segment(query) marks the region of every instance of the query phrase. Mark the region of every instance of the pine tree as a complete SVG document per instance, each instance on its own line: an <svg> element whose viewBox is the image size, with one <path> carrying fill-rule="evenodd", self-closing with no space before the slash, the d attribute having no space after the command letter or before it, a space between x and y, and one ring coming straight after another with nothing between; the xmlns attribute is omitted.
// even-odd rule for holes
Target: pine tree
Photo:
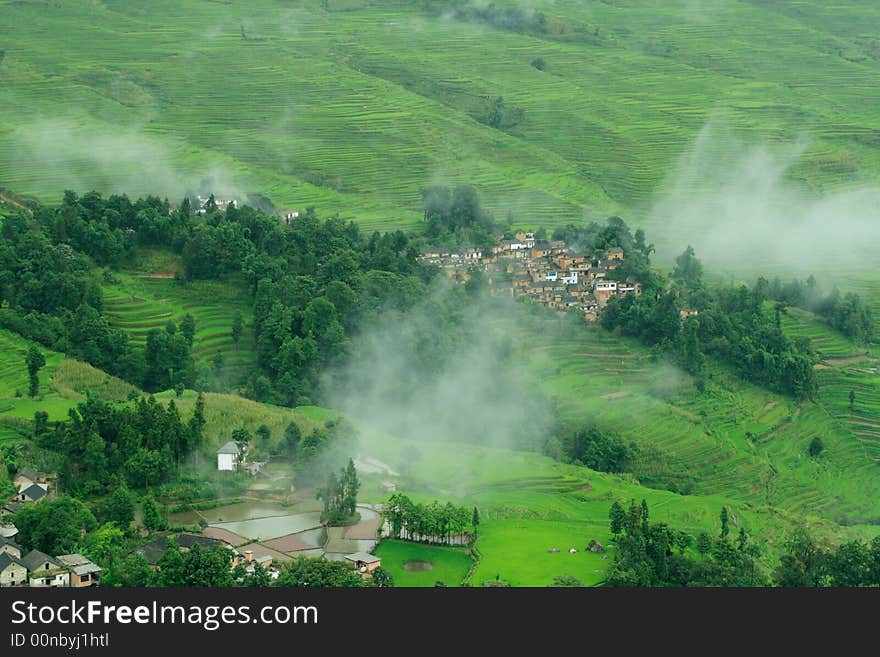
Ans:
<svg viewBox="0 0 880 657"><path fill-rule="evenodd" d="M620 534L623 530L626 519L626 513L619 501L615 501L611 506L609 513L610 523L610 530L612 534L616 536Z"/></svg>
<svg viewBox="0 0 880 657"><path fill-rule="evenodd" d="M29 379L29 397L36 397L39 393L39 381L38 372L46 363L44 356L36 346L31 345L27 353L26 362Z"/></svg>
<svg viewBox="0 0 880 657"><path fill-rule="evenodd" d="M164 523L159 512L155 498L151 495L144 497L142 504L143 524L146 529L150 531L157 531L164 528Z"/></svg>
<svg viewBox="0 0 880 657"><path fill-rule="evenodd" d="M721 527L721 537L723 538L729 536L729 514L726 506L722 508L720 515Z"/></svg>

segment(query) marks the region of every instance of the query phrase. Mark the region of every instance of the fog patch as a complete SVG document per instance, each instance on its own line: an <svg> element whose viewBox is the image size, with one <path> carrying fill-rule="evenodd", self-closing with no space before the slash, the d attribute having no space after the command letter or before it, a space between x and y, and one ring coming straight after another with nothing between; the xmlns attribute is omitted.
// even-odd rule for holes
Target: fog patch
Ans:
<svg viewBox="0 0 880 657"><path fill-rule="evenodd" d="M658 192L649 214L650 224L674 250L658 254L667 262L690 242L699 256L709 267L745 272L759 264L764 271L808 272L818 264L826 267L842 264L852 269L876 265L876 248L880 241L880 187L863 187L819 195L796 182L791 170L804 158L810 142L807 136L786 144L752 143L743 140L711 120L675 165Z"/></svg>
<svg viewBox="0 0 880 657"><path fill-rule="evenodd" d="M374 319L352 342L349 361L324 378L323 389L329 403L374 437L393 436L415 446L427 442L456 441L497 448L541 450L552 429L552 407L533 381L527 380L518 366L518 348L501 326L510 320L505 308L512 310L513 301L484 298L469 298L463 286L441 280L408 312L386 311Z"/></svg>
<svg viewBox="0 0 880 657"><path fill-rule="evenodd" d="M189 192L214 193L219 197L246 198L246 194L226 168L215 164L192 171L184 171L175 165L171 150L165 143L134 126L126 128L104 125L98 129L81 127L91 125L89 117L78 120L74 117L65 119L43 119L19 126L13 134L16 158L23 166L40 170L44 178L62 181L65 188L80 191L95 189L110 193L126 193L132 196L150 194L177 200Z"/></svg>

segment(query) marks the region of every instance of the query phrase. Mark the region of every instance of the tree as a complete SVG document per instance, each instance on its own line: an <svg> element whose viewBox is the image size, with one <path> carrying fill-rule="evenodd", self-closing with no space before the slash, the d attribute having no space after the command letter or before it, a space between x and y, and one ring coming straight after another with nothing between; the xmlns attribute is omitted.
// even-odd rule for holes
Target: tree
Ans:
<svg viewBox="0 0 880 657"><path fill-rule="evenodd" d="M102 573L101 584L120 587L147 587L153 584L153 571L143 554L135 552L127 556L115 560L110 566L108 572Z"/></svg>
<svg viewBox="0 0 880 657"><path fill-rule="evenodd" d="M262 424L256 430L255 434L258 439L258 445L262 451L268 450L269 444L271 437L271 430L266 424Z"/></svg>
<svg viewBox="0 0 880 657"><path fill-rule="evenodd" d="M112 494L108 503L108 515L110 520L116 523L119 527L125 531L129 529L131 523L134 519L135 511L135 504L134 497L127 487L121 485Z"/></svg>
<svg viewBox="0 0 880 657"><path fill-rule="evenodd" d="M477 506L474 506L473 509L471 523L474 530L474 535L476 536L479 524L480 524L480 515Z"/></svg>
<svg viewBox="0 0 880 657"><path fill-rule="evenodd" d="M697 549L700 554L704 556L711 550L712 544L712 540L707 532L703 531L698 535L697 542Z"/></svg>
<svg viewBox="0 0 880 657"><path fill-rule="evenodd" d="M554 577L552 586L557 587L583 587L584 583L572 575L562 575Z"/></svg>
<svg viewBox="0 0 880 657"><path fill-rule="evenodd" d="M694 248L689 245L683 253L676 257L675 264L671 277L678 285L688 291L693 291L701 287L703 270L700 260L696 258Z"/></svg>
<svg viewBox="0 0 880 657"><path fill-rule="evenodd" d="M363 579L356 570L354 564L342 561L329 561L323 558L314 558L299 556L293 560L282 564L275 585L283 587L361 587L365 585Z"/></svg>
<svg viewBox="0 0 880 657"><path fill-rule="evenodd" d="M393 577L390 572L381 566L380 566L373 571L372 576L374 585L379 588L394 587L394 582Z"/></svg>
<svg viewBox="0 0 880 657"><path fill-rule="evenodd" d="M243 331L243 318L242 313L237 309L234 315L232 323L231 336L234 344L238 344L241 339Z"/></svg>
<svg viewBox="0 0 880 657"><path fill-rule="evenodd" d="M720 513L721 531L721 537L724 538L729 535L729 513L726 506L723 506Z"/></svg>
<svg viewBox="0 0 880 657"><path fill-rule="evenodd" d="M193 414L188 423L188 449L194 453L197 448L200 447L203 441L203 431L206 424L205 411L205 402L203 393L199 391L195 404Z"/></svg>
<svg viewBox="0 0 880 657"><path fill-rule="evenodd" d="M615 501L611 506L609 511L610 525L610 530L613 535L618 536L623 530L626 517L626 513L619 501Z"/></svg>
<svg viewBox="0 0 880 657"><path fill-rule="evenodd" d="M780 558L780 562L773 574L773 581L777 586L786 587L816 587L821 585L824 579L827 559L827 554L817 546L805 529L801 527L796 529L786 542L785 552Z"/></svg>
<svg viewBox="0 0 880 657"><path fill-rule="evenodd" d="M849 390L849 407L851 411L853 411L855 402L856 396L854 389Z"/></svg>
<svg viewBox="0 0 880 657"><path fill-rule="evenodd" d="M298 425L294 422L290 422L286 428L284 433L285 449L288 458L292 461L296 459L299 450L299 446L301 439L301 431Z"/></svg>
<svg viewBox="0 0 880 657"><path fill-rule="evenodd" d="M125 546L125 534L116 524L111 522L103 525L88 535L85 541L85 553L99 565L108 566L113 564L123 553Z"/></svg>
<svg viewBox="0 0 880 657"><path fill-rule="evenodd" d="M44 356L35 345L31 345L26 356L26 362L29 379L29 396L33 398L39 394L39 383L38 372L46 363Z"/></svg>
<svg viewBox="0 0 880 657"><path fill-rule="evenodd" d="M355 466L351 457L344 471L341 481L343 489L341 494L343 494L342 505L344 512L350 515L354 514L356 510L357 496L360 486Z"/></svg>
<svg viewBox="0 0 880 657"><path fill-rule="evenodd" d="M820 455L824 449L824 443L820 437L816 436L811 441L808 448L808 452L810 456L814 458Z"/></svg>
<svg viewBox="0 0 880 657"><path fill-rule="evenodd" d="M231 587L234 583L230 567L229 551L219 547L204 547L196 543L184 554L173 540L169 539L167 548L158 561L158 571L156 575L157 586L170 587Z"/></svg>
<svg viewBox="0 0 880 657"><path fill-rule="evenodd" d="M81 540L84 532L93 531L97 525L95 517L83 503L69 496L63 496L53 499L43 500L37 504L23 505L11 518L11 522L20 530L15 540L26 550L36 549L51 555L72 553Z"/></svg>
<svg viewBox="0 0 880 657"><path fill-rule="evenodd" d="M142 502L142 511L144 527L149 531L157 531L163 529L165 525L164 521L161 516L155 498L151 495L147 495Z"/></svg>
<svg viewBox="0 0 880 657"><path fill-rule="evenodd" d="M232 433L232 441L238 446L237 464L240 465L244 459L246 450L251 440L251 435L245 428L234 429Z"/></svg>
<svg viewBox="0 0 880 657"><path fill-rule="evenodd" d="M196 324L195 319L191 314L187 313L182 320L179 328L181 333L191 348L193 346L196 332Z"/></svg>

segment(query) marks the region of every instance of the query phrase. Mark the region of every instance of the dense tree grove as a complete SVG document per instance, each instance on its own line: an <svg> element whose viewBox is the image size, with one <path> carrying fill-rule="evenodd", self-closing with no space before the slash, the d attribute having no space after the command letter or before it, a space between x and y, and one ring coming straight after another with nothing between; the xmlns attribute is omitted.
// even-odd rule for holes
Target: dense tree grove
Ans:
<svg viewBox="0 0 880 657"><path fill-rule="evenodd" d="M390 535L410 540L449 544L451 537L461 535L466 529L471 528L476 531L474 521L479 522L479 515L467 507L454 505L449 502L442 504L436 501L427 504L415 503L403 493L395 493L390 496L383 510L383 517L390 526Z"/></svg>
<svg viewBox="0 0 880 657"><path fill-rule="evenodd" d="M331 525L339 525L352 518L356 512L357 496L360 485L353 460L349 459L348 464L338 473L330 473L324 486L316 491L317 498L323 501L322 521L326 522Z"/></svg>
<svg viewBox="0 0 880 657"><path fill-rule="evenodd" d="M607 583L612 586L760 586L769 583L756 562L759 551L743 531L734 543L726 535L713 540L706 534L698 543L699 560L690 557L685 553L694 541L691 535L674 529L663 523L651 523L648 518L648 506L643 500L640 506L633 499L627 511L618 503L610 511L611 529L616 541L615 561L608 574Z"/></svg>
<svg viewBox="0 0 880 657"><path fill-rule="evenodd" d="M251 375L247 392L259 400L293 405L315 398L318 370L344 355L348 337L361 319L386 307L405 308L418 298L433 272L417 262L418 249L403 232L362 236L356 224L336 218L320 221L310 208L292 223L246 206L210 210L194 217L188 199L176 208L154 196L132 202L125 196L103 197L94 191L81 196L67 191L59 208L36 205L6 217L0 230L0 325L59 351L75 356L150 391L193 385L196 379L191 353L195 335L194 319L186 316L180 324L150 331L145 349L133 348L122 331L112 328L104 315L100 286L92 266L118 267L135 247L163 247L181 254L187 279L208 279L232 276L246 283L253 297L255 334L260 368ZM243 324L239 315L231 319L235 342L241 339Z"/></svg>
<svg viewBox="0 0 880 657"><path fill-rule="evenodd" d="M869 343L873 337L875 329L871 310L862 300L858 294L852 293L842 295L836 287L826 296L822 293L814 277L810 275L804 282L794 279L784 285L777 277L767 287L767 298L791 306L799 307L816 313L826 319L830 326L840 331L858 343Z"/></svg>
<svg viewBox="0 0 880 657"><path fill-rule="evenodd" d="M301 556L282 564L279 576L275 583L278 587L305 587L309 588L324 587L340 587L347 588L368 586L370 582L359 575L353 563L343 561L332 561L321 558L312 558Z"/></svg>
<svg viewBox="0 0 880 657"><path fill-rule="evenodd" d="M801 398L813 396L817 385L813 366L815 358L807 338L791 340L782 331L779 307L774 314L766 311L767 283L762 278L752 287L707 287L702 280L702 267L689 246L677 259L671 277L672 287L638 297L631 295L612 298L602 313L600 321L605 328L638 338L645 343L673 356L682 367L696 376L698 386L705 386L705 359L710 356L733 365L742 377L779 392ZM681 310L693 311L684 318Z"/></svg>
<svg viewBox="0 0 880 657"><path fill-rule="evenodd" d="M634 443L627 445L618 437L605 434L595 426L585 426L571 432L564 438L563 445L566 456L573 462L579 463L596 471L619 473L627 470L633 457L638 453L638 446Z"/></svg>
<svg viewBox="0 0 880 657"><path fill-rule="evenodd" d="M69 411L69 422L55 424L54 429L37 436L38 445L61 453L63 464L59 483L64 490L74 495L91 495L120 490L124 482L135 488L154 486L166 482L180 462L201 445L204 422L203 401L199 401L193 417L187 424L183 422L172 399L166 407L151 397L138 399L132 406L119 407L91 398Z"/></svg>
<svg viewBox="0 0 880 657"><path fill-rule="evenodd" d="M443 186L431 186L422 190L422 196L427 237L434 243L441 243L454 248L465 245L478 247L488 251L496 241L499 228L492 215L483 209L476 190L468 185L460 185L454 188Z"/></svg>
<svg viewBox="0 0 880 657"><path fill-rule="evenodd" d="M42 500L39 504L23 505L12 517L12 521L19 530L15 540L26 550L36 549L50 555L73 553L82 539L84 532L93 531L98 525L95 517L85 504L69 496L63 496L53 499Z"/></svg>
<svg viewBox="0 0 880 657"><path fill-rule="evenodd" d="M876 537L869 542L854 540L842 544L834 548L827 548L817 545L809 534L802 528L794 531L787 541L779 565L773 572L774 585L788 587L817 587L826 586L851 587L880 586L880 537Z"/></svg>

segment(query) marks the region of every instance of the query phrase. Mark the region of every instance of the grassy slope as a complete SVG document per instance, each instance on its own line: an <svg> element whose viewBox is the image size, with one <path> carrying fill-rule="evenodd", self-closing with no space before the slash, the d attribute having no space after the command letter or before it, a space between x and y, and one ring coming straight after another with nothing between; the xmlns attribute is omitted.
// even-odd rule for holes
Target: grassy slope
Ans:
<svg viewBox="0 0 880 657"><path fill-rule="evenodd" d="M149 258L139 253L136 271L113 274L113 283L104 283L103 290L106 314L112 323L127 332L133 344L144 346L149 329L164 328L168 321L179 323L188 312L196 319L196 333L193 350L198 365L204 368L213 368L212 360L219 352L223 357L223 373L232 385L239 384L255 367L256 359L252 327L252 308L243 290L236 284L207 281L190 283L183 286L168 278L149 278L156 275L172 273L180 268L179 260L167 254ZM241 312L245 327L241 340L237 345L232 342L231 329L235 311Z"/></svg>
<svg viewBox="0 0 880 657"><path fill-rule="evenodd" d="M721 116L732 125L768 139L790 138L807 126L815 139L797 175L813 188L823 189L875 176L880 169L877 140L877 63L869 40L860 39L864 25L877 21L880 7L863 2L835 11L793 1L761 4L740 0L697 7L686 0L663 3L530 3L548 15L551 34L537 37L425 14L421 4L394 0L329 5L326 12L316 0L290 5L273 0L256 0L243 7L195 0L141 4L109 0L101 3L52 5L2 2L6 54L0 70L0 98L5 109L0 125L0 176L10 188L51 197L70 185L73 166L80 187L127 187L133 192L155 191L157 183L173 189L221 170L249 191L263 192L281 206L314 205L377 225L410 225L418 219L418 188L434 180L468 180L477 183L493 208L533 212L533 220L550 224L590 213L640 205L709 116ZM477 121L487 114L485 96L499 96L524 111L522 122L501 132ZM98 155L81 156L74 144L93 144ZM539 55L548 63L543 73L529 65ZM144 158L152 161L148 176L140 170ZM239 25L245 26L250 40L241 40ZM44 166L47 152L56 164Z"/></svg>
<svg viewBox="0 0 880 657"><path fill-rule="evenodd" d="M257 0L246 9L210 2L150 3L149 7L109 0L103 3L51 6L0 1L6 57L0 67L0 177L9 188L53 198L69 186L149 192L216 172L291 208L312 204L379 227L415 224L419 189L426 182L468 180L478 185L492 208L530 214L529 223L553 225L562 220L624 208L637 209L708 116L717 116L764 139L788 138L806 125L815 138L795 175L817 191L871 179L879 172L876 62L860 35L880 10L869 2L828 10L801 3L711 3L713 14L679 12L694 3L591 3L589 16L581 8L536 0L549 16L586 30L563 38L539 38L428 17L407 2L354 3L356 11L324 12L312 1L295 7ZM772 502L781 518L820 517L858 522L877 519L877 363L854 363L821 370L819 403L799 405L715 372L707 393L697 397L676 371L651 364L640 347L597 334L530 346L527 365L569 419L592 418L662 455L640 465L640 476L695 476L697 496L682 497L615 482L614 494L650 498L685 527L711 526L721 499L756 508ZM109 311L138 341L148 328L192 311L202 333L197 342L203 364L218 350L230 354L224 326L236 301L220 302L221 311L199 305L215 288L181 292L170 282L123 275L118 286L106 286ZM608 499L588 513L563 492L486 492L486 543L509 536L486 556L480 577L494 578L503 552L517 541L531 558L539 547L500 523L573 522L562 539L576 544L594 526L600 541ZM25 420L40 407L61 418L75 395L50 391L43 402L13 399L24 372L21 344L0 350L9 374L0 377L0 403ZM291 419L315 414L264 408L229 396L209 403L213 440L221 440L233 419L255 427L269 418L275 435ZM859 351L809 317L794 313L785 319L787 333L809 336L827 359ZM478 123L483 95L500 95L524 112L524 122L505 133ZM876 274L840 270L838 279L880 305ZM519 456L505 456L510 479L522 481L544 466L513 467ZM818 434L829 447L820 459L805 459L806 444ZM544 581L550 572L535 564L533 574L505 573L513 581ZM539 54L549 63L543 74L528 65ZM239 20L260 40L240 41ZM98 155L83 156L76 146L93 145ZM586 37L598 26L600 47ZM856 406L849 409L850 389L857 390ZM545 510L552 518L521 518ZM558 531L547 525L532 535Z"/></svg>
<svg viewBox="0 0 880 657"><path fill-rule="evenodd" d="M497 577L514 585L547 586L556 575L572 574L588 584L600 583L613 556L604 561L601 555L583 553L588 541L595 538L607 546L611 539L608 528L608 512L612 502L647 499L654 519L696 534L703 529L715 535L719 530L718 512L723 504L730 507L735 529L741 526L767 546L765 565L771 567L788 531L798 522L805 522L822 541L877 534L876 527L841 528L826 520L810 516L801 517L784 510L723 495L680 495L639 486L632 477L597 473L581 467L565 465L539 455L458 443L419 443L422 456L401 479L399 489L417 501L426 502L436 499L449 499L456 503L478 506L482 518L477 546L482 557L469 582L477 586ZM384 436L379 440L365 440L366 450L398 469L401 449L412 443ZM567 553L571 546L579 550L574 556ZM555 546L561 553L547 552Z"/></svg>

